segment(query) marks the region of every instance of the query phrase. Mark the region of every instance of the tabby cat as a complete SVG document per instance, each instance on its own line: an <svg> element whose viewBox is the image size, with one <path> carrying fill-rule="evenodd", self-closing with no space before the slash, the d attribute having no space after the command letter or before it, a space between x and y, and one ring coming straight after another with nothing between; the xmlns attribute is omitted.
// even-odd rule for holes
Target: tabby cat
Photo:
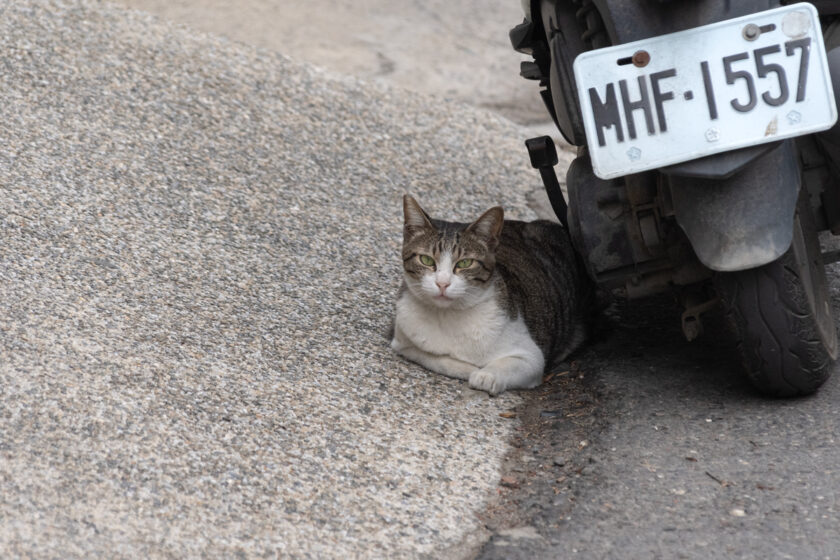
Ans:
<svg viewBox="0 0 840 560"><path fill-rule="evenodd" d="M593 287L578 262L566 230L559 224L543 220L531 222L505 220L502 207L491 208L470 225L433 220L409 194L403 198L404 216L404 238L402 251L404 279L397 298L392 349L407 359L443 375L468 380L471 387L496 395L508 389L535 387L540 384L546 367L563 360L584 341L592 305Z"/></svg>

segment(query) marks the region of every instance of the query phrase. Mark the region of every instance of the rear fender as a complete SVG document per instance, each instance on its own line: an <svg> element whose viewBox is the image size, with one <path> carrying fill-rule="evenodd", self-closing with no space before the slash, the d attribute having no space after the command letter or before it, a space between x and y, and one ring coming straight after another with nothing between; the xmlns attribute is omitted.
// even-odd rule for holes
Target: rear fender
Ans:
<svg viewBox="0 0 840 560"><path fill-rule="evenodd" d="M739 0L735 1L701 0L674 2L648 2L621 0L592 0L600 13L613 44L621 44L700 26L774 8L780 5L779 0Z"/></svg>
<svg viewBox="0 0 840 560"><path fill-rule="evenodd" d="M700 261L710 269L718 271L733 271L753 268L776 260L789 248L792 238L793 222L800 183L800 175L794 142L788 139L729 178L721 179L678 176L668 176L676 220L689 239Z"/></svg>

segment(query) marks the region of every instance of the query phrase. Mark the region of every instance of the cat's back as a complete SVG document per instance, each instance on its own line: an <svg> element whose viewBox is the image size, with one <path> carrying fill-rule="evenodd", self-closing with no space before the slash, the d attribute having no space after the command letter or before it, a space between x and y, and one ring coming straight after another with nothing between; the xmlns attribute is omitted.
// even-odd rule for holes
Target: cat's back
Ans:
<svg viewBox="0 0 840 560"><path fill-rule="evenodd" d="M571 263L577 267L577 259L567 231L563 226L558 223L546 220L539 220L528 222L513 220L505 220L499 247L497 251L497 261L505 265L515 265L525 270L529 267L546 267L550 273L566 267Z"/></svg>
<svg viewBox="0 0 840 560"><path fill-rule="evenodd" d="M566 353L582 323L587 320L592 305L593 287L581 265L573 248L567 230L557 223L544 220L528 222L505 220L496 257L498 271L503 281L503 298L509 313L522 316L532 336L548 358Z"/></svg>

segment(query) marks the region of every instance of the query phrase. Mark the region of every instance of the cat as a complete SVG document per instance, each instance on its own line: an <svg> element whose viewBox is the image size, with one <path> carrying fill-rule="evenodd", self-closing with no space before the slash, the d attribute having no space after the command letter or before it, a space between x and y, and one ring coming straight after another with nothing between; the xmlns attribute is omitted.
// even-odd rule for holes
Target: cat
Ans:
<svg viewBox="0 0 840 560"><path fill-rule="evenodd" d="M404 275L397 297L391 349L405 358L435 372L458 379L468 380L470 387L497 395L509 389L534 388L541 383L546 367L563 360L584 342L593 305L594 288L575 253L567 231L559 224L545 220L529 222L505 220L502 206L491 208L470 224L433 220L409 194L403 197L404 222L402 255Z"/></svg>

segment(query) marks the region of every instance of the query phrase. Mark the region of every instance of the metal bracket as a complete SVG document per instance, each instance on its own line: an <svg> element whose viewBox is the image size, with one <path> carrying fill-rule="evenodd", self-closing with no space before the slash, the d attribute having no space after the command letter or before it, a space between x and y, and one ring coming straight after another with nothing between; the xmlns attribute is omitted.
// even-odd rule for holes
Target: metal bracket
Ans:
<svg viewBox="0 0 840 560"><path fill-rule="evenodd" d="M703 332L703 327L701 317L702 314L712 309L718 305L720 300L717 297L707 301L687 308L682 315L682 330L688 342L692 341L700 336Z"/></svg>
<svg viewBox="0 0 840 560"><path fill-rule="evenodd" d="M555 172L554 167L558 162L557 152L552 139L547 135L526 140L525 143L528 150L531 163L534 168L539 170L544 185L554 212L564 227L568 230L568 208Z"/></svg>

